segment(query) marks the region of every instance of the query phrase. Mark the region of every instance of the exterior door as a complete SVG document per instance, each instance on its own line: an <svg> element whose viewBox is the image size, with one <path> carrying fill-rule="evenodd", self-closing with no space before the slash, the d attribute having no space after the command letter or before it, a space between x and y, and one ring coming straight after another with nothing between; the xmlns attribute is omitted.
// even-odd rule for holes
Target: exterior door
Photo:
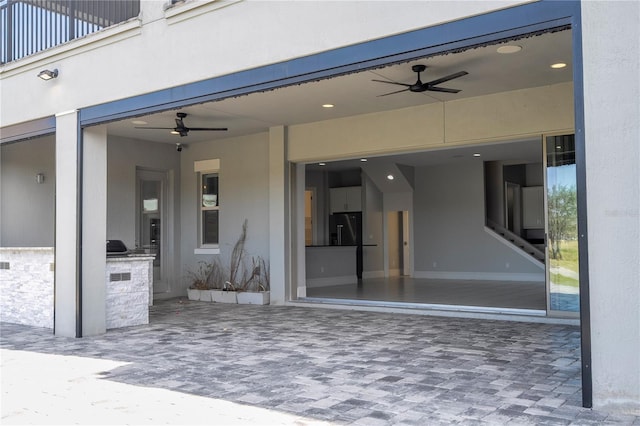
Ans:
<svg viewBox="0 0 640 426"><path fill-rule="evenodd" d="M579 311L579 279L578 256L577 209L577 197L575 153L575 144L574 135L546 135L544 139L544 145L546 161L546 171L545 176L546 186L545 203L546 207L547 283L547 300L549 315L578 317Z"/></svg>
<svg viewBox="0 0 640 426"><path fill-rule="evenodd" d="M167 237L167 188L167 172L137 169L137 247L147 253L155 255L153 263L153 293L161 293L169 291L167 276L166 257L168 244Z"/></svg>

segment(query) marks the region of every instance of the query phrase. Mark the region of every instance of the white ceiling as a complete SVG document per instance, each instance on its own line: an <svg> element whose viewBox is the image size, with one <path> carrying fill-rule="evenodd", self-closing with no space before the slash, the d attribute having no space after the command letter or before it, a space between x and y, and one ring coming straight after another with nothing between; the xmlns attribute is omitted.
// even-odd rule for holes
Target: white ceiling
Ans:
<svg viewBox="0 0 640 426"><path fill-rule="evenodd" d="M567 30L514 41L505 44L522 46L522 51L511 54L497 54L498 45L477 48L458 53L444 55L304 84L183 108L179 111L189 114L184 120L186 127L229 127L227 132L191 131L187 137L171 135L168 130L137 129L134 127L175 127L175 111L169 111L136 118L145 121L145 125L133 124L131 119L108 124L108 134L155 142L191 144L266 131L272 126L298 124L382 111L507 91L572 81L572 64L571 31ZM428 68L421 76L423 83L460 71L468 71L468 75L443 83L441 87L460 89L460 93L425 92L421 93L404 92L382 97L378 96L403 88L399 86L371 81L377 79L412 84L417 78L411 68L412 64L424 64ZM506 144L482 146L482 159L526 159L535 154L539 160L539 150L526 147L532 144L520 141L507 151ZM404 164L429 161L460 161L469 159L471 154L480 148L476 147L433 152L426 155L401 156L392 160ZM567 66L561 69L551 69L550 64L564 62ZM321 108L324 103L335 104L334 108ZM340 167L348 166L341 162Z"/></svg>

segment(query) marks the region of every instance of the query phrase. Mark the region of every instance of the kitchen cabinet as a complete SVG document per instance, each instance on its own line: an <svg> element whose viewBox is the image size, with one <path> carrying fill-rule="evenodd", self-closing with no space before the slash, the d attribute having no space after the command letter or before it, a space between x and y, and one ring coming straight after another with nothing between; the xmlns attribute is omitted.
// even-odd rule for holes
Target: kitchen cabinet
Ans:
<svg viewBox="0 0 640 426"><path fill-rule="evenodd" d="M362 211L362 186L352 186L348 187L330 188L330 210L331 214L338 212L351 212Z"/></svg>
<svg viewBox="0 0 640 426"><path fill-rule="evenodd" d="M535 186L533 187L522 187L522 194L523 222L523 228L528 229L544 229L545 225L544 216L544 195L542 186Z"/></svg>

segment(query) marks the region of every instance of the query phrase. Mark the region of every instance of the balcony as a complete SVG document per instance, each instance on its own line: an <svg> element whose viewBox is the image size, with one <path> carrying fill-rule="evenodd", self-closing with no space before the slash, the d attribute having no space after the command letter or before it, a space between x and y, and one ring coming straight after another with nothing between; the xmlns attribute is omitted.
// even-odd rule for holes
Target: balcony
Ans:
<svg viewBox="0 0 640 426"><path fill-rule="evenodd" d="M0 0L0 64L5 64L84 36L125 21L138 15L140 10L140 0Z"/></svg>

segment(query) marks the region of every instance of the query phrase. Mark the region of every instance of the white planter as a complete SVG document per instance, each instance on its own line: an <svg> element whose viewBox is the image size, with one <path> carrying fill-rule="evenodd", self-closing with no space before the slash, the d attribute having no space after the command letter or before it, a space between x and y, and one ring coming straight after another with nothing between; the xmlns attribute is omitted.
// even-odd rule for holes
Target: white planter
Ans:
<svg viewBox="0 0 640 426"><path fill-rule="evenodd" d="M263 291L261 292L241 292L237 294L237 300L239 304L247 304L266 305L270 303L270 291Z"/></svg>
<svg viewBox="0 0 640 426"><path fill-rule="evenodd" d="M233 304L237 303L237 292L233 291L211 290L212 301L218 303L229 303Z"/></svg>
<svg viewBox="0 0 640 426"><path fill-rule="evenodd" d="M212 294L213 290L200 290L199 300L201 301L210 302L212 301Z"/></svg>
<svg viewBox="0 0 640 426"><path fill-rule="evenodd" d="M196 289L187 289L188 297L189 300L200 300L200 290Z"/></svg>

